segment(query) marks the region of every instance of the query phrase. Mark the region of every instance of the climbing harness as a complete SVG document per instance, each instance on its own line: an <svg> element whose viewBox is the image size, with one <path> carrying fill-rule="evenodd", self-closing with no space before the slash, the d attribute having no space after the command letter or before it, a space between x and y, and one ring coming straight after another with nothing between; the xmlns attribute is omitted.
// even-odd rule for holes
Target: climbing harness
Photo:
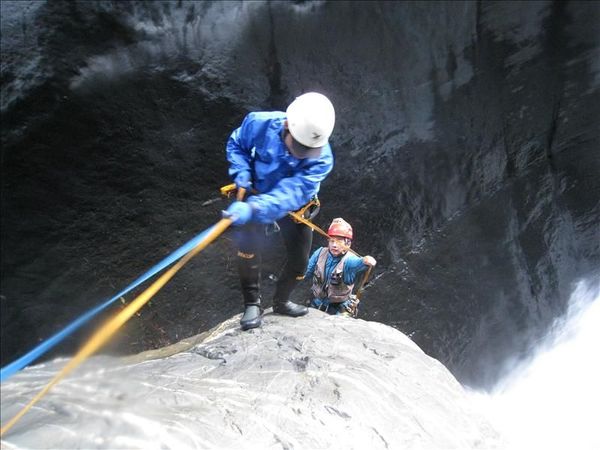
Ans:
<svg viewBox="0 0 600 450"><path fill-rule="evenodd" d="M316 217L320 210L321 205L317 195L315 195L309 202L293 213L289 213L295 223L303 223L296 216L300 216L309 222ZM236 183L230 184L220 188L220 193L227 198L230 198L236 192L237 188ZM273 234L279 231L277 227L275 230L271 230L269 234ZM250 193L258 194L258 191L252 189Z"/></svg>
<svg viewBox="0 0 600 450"><path fill-rule="evenodd" d="M311 300L310 305L314 308L332 315L340 315L355 318L357 317L358 309L358 305L355 295L351 295L344 302L338 303L329 302L328 300L315 298Z"/></svg>
<svg viewBox="0 0 600 450"><path fill-rule="evenodd" d="M352 292L354 284L344 284L343 277L345 263L348 257L348 252L339 260L331 270L329 276L327 276L327 268L328 252L326 248L321 248L317 260L313 278L313 283L311 291L314 298L328 299L330 303L338 304L344 302Z"/></svg>
<svg viewBox="0 0 600 450"><path fill-rule="evenodd" d="M308 221L312 221L316 217L320 210L320 202L316 194L308 203L301 208L295 212L295 214L302 217ZM292 215L292 220L296 223L302 223Z"/></svg>
<svg viewBox="0 0 600 450"><path fill-rule="evenodd" d="M346 255L336 264L328 278L325 277L327 253L323 247L318 257L314 275L312 291L313 299L311 303L318 309L328 312L333 308L337 314L347 315L356 318L358 315L358 309L364 286L371 273L372 266L369 266L359 283L355 285L347 285L343 284L343 280L344 262ZM317 275L321 274L323 279Z"/></svg>

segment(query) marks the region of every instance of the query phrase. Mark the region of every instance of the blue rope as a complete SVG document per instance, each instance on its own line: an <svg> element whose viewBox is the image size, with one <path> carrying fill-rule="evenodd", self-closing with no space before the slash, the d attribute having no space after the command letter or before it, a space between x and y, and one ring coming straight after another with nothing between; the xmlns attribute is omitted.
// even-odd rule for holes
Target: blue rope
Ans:
<svg viewBox="0 0 600 450"><path fill-rule="evenodd" d="M200 243L204 238L215 226L212 226L195 237L154 266L124 289L109 300L94 308L81 316L62 330L43 342L26 354L13 362L7 365L0 370L0 383L8 379L8 378L41 356L79 328L101 311L126 294L147 280L185 255Z"/></svg>

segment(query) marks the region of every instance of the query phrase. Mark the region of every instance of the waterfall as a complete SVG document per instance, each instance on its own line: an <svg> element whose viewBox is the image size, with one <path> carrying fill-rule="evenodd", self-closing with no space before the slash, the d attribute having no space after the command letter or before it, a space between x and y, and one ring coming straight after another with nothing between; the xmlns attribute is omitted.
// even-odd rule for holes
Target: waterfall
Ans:
<svg viewBox="0 0 600 450"><path fill-rule="evenodd" d="M490 393L472 393L506 440L508 448L581 449L600 449L600 434L597 430L598 406L600 402L600 363L598 345L600 341L600 280L578 282L571 296L568 310L564 317L556 320L551 331L539 345L528 360L514 366Z"/></svg>

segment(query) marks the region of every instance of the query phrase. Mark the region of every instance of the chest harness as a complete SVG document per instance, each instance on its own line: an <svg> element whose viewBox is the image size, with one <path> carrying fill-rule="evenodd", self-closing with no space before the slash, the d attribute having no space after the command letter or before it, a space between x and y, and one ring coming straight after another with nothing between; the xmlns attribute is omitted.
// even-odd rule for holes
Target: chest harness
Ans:
<svg viewBox="0 0 600 450"><path fill-rule="evenodd" d="M322 248L319 254L313 277L312 291L313 297L323 299L328 298L331 303L341 303L347 300L351 295L354 285L346 285L343 280L343 274L345 262L349 253L345 254L332 270L331 274L328 279L325 279L325 269L327 258L329 252L326 248Z"/></svg>

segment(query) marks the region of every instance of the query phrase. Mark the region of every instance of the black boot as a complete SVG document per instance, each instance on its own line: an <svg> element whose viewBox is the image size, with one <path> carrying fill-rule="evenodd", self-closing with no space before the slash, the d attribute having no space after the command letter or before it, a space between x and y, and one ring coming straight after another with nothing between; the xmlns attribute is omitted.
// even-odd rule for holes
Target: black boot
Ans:
<svg viewBox="0 0 600 450"><path fill-rule="evenodd" d="M256 257L252 255L238 253L239 258L238 265L242 292L244 299L244 313L240 321L242 330L247 330L261 326L262 320L261 299L259 294L260 290L260 256Z"/></svg>
<svg viewBox="0 0 600 450"><path fill-rule="evenodd" d="M273 308L273 312L279 314L295 317L306 315L308 312L308 307L294 303L288 300L286 301L274 303Z"/></svg>
<svg viewBox="0 0 600 450"><path fill-rule="evenodd" d="M244 331L254 328L260 327L262 323L262 313L260 305L252 305L246 304L244 313L240 321L241 329Z"/></svg>
<svg viewBox="0 0 600 450"><path fill-rule="evenodd" d="M278 282L273 302L273 312L279 314L295 317L306 315L308 312L308 307L294 303L288 300L290 294L298 282L299 281L289 275L287 276L282 276Z"/></svg>

